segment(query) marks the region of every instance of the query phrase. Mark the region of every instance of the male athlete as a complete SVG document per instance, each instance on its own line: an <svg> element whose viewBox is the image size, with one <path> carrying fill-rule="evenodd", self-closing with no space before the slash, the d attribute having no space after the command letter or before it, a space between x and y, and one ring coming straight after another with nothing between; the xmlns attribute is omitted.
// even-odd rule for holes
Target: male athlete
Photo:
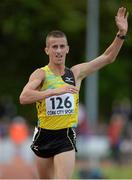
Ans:
<svg viewBox="0 0 132 180"><path fill-rule="evenodd" d="M20 104L27 104L36 103L38 118L38 124L36 128L34 133L33 142L31 148L36 155L39 178L49 178L49 169L54 168L54 177L57 179L70 179L73 173L75 162L76 141L75 143L76 135L74 129L77 125L78 114L79 92L82 80L90 74L102 68L106 65L114 62L123 44L128 28L128 24L127 20L128 16L128 13L124 7L120 7L118 11L115 20L118 31L114 40L110 46L106 49L104 53L95 59L89 62L83 63L76 65L69 69L65 66L65 62L66 56L69 52L69 48L66 36L63 32L59 31L53 31L48 34L46 38L46 45L45 52L49 58L49 63L44 67L38 69L33 72L30 77L28 82L25 86L20 96Z"/></svg>

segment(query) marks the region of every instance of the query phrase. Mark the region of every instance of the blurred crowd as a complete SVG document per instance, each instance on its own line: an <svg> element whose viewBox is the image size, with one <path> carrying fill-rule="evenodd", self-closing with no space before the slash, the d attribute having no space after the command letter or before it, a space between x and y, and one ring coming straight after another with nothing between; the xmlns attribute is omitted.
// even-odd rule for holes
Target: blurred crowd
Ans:
<svg viewBox="0 0 132 180"><path fill-rule="evenodd" d="M30 150L30 146L32 139L32 134L33 128L30 126L28 121L23 117L17 114L17 109L11 97L12 96L3 96L0 100L0 179L10 178L13 179L26 179L35 178L35 172L33 164L34 158L33 154Z"/></svg>

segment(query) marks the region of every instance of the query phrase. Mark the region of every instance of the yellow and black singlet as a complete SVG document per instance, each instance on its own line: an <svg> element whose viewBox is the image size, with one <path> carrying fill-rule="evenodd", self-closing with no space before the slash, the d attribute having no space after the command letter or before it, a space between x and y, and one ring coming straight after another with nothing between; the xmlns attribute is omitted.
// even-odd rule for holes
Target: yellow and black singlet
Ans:
<svg viewBox="0 0 132 180"><path fill-rule="evenodd" d="M36 102L37 113L38 117L38 127L46 129L54 130L67 128L71 127L75 127L77 126L78 116L78 110L79 98L79 94L65 93L65 94L54 96L49 97L40 102L41 101ZM67 68L65 68L65 74L62 76L56 75L49 69L48 65L46 66L41 68L45 73L45 80L42 86L41 91L43 91L49 89L53 89L57 88L70 84L75 86L75 79L73 74L71 70Z"/></svg>

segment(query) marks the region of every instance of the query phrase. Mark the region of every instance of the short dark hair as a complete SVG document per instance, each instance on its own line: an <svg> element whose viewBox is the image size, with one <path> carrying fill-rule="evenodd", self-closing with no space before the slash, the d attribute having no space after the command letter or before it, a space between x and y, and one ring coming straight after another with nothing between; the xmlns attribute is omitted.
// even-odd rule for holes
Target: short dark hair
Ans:
<svg viewBox="0 0 132 180"><path fill-rule="evenodd" d="M46 45L49 43L47 43L49 38L51 37L60 38L64 38L62 37L66 38L67 41L67 39L66 34L63 32L59 30L54 30L50 32L49 32L46 37Z"/></svg>

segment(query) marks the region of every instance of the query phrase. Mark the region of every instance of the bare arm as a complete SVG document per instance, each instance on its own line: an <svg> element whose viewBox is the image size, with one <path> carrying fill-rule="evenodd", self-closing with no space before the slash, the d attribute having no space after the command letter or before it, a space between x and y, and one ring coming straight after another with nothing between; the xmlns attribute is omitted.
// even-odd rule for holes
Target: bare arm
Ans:
<svg viewBox="0 0 132 180"><path fill-rule="evenodd" d="M123 44L124 40L116 36L114 40L110 46L106 49L104 53L95 59L86 63L79 64L75 66L72 67L72 70L76 78L76 81L80 81L81 83L82 79L83 79L90 74L100 69L106 65L110 63L114 62ZM128 28L128 24L127 20L128 16L128 11L126 14L126 9L122 7L121 9L120 7L117 13L117 16L115 18L116 24L118 28L118 33L117 33L121 38L121 36L125 36L127 32Z"/></svg>
<svg viewBox="0 0 132 180"><path fill-rule="evenodd" d="M45 77L44 71L42 69L38 69L32 73L30 77L28 82L23 89L20 96L20 103L23 104L29 104L33 103L37 101L40 101L48 97L55 95L63 94L67 92L72 93L77 93L78 91L78 90L75 86L69 85L67 85L63 87L55 89L48 89L44 91L41 91L41 85L44 81Z"/></svg>

